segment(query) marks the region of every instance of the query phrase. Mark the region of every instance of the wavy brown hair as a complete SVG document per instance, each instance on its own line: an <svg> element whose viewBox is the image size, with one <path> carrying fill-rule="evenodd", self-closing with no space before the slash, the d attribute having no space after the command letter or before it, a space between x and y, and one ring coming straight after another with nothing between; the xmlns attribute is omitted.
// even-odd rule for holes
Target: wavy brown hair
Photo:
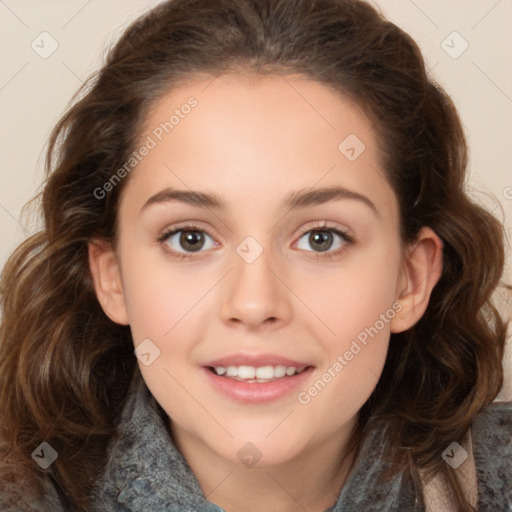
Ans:
<svg viewBox="0 0 512 512"><path fill-rule="evenodd" d="M115 242L117 207L127 177L99 201L93 192L107 182L131 155L150 107L175 85L204 74L214 77L222 73L300 73L340 92L363 107L376 126L387 177L399 200L401 215L401 236L404 243L413 242L421 226L430 226L444 241L443 271L423 318L407 332L392 335L385 369L372 395L360 412L355 444L361 442L372 420L383 417L397 424L390 451L400 470L410 472L419 489L418 468L446 477L462 512L471 510L455 471L439 457L446 446L465 435L477 413L495 399L502 385L502 361L507 327L490 300L499 283L504 263L504 233L500 222L467 197L464 186L468 152L459 117L450 98L428 75L420 52L413 39L362 0L174 0L165 2L134 22L110 51L101 70L86 83L81 93L51 133L46 160L48 177L41 199L44 228L24 242L11 256L4 269L1 282L3 314L0 344L0 481L42 492L44 481L52 481L66 505L80 511L88 511L88 496L105 462L106 447L114 435L126 393L137 365L129 328L112 323L103 312L96 297L88 265L87 243L98 236ZM49 470L39 469L30 456L43 439L60 454Z"/></svg>

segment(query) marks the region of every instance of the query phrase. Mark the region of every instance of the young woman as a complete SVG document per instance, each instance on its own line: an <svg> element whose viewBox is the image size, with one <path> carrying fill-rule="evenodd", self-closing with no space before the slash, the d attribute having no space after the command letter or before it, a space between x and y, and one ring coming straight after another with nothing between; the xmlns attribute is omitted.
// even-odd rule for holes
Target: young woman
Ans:
<svg viewBox="0 0 512 512"><path fill-rule="evenodd" d="M491 302L504 266L503 226L465 195L466 143L452 100L427 76L421 53L410 37L361 0L170 0L129 26L84 96L68 111L52 133L47 160L49 176L41 199L45 228L22 244L7 263L2 278L3 319L0 344L1 510L294 512L413 510L507 510L512 506L511 467L512 405L493 401L502 386L502 361L507 326Z"/></svg>

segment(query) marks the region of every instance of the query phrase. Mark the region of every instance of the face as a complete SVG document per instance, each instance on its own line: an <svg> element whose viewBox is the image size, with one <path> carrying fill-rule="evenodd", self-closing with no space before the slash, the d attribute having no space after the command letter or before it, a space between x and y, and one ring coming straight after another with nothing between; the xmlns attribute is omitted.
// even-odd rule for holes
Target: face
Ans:
<svg viewBox="0 0 512 512"><path fill-rule="evenodd" d="M118 241L114 256L119 279L118 298L104 308L116 322L129 323L139 355L139 365L147 386L171 419L172 434L185 451L191 442L212 456L239 463L246 454L260 459L259 464L280 464L294 459L352 428L359 410L376 386L385 361L390 332L398 330L409 276L404 270L397 200L382 170L373 126L356 104L320 84L300 76L252 78L226 75L197 81L173 89L150 111L139 144L149 148L130 176L120 201Z"/></svg>

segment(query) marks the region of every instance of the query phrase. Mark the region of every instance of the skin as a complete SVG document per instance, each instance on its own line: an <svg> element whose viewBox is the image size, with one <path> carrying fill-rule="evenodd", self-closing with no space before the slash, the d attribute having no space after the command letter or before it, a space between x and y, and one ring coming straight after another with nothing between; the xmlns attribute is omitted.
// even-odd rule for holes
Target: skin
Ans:
<svg viewBox="0 0 512 512"><path fill-rule="evenodd" d="M358 413L378 382L386 357L390 333L406 330L419 320L442 271L442 242L432 230L423 227L414 245L404 246L399 237L399 213L396 195L385 178L372 125L355 103L319 83L300 76L275 76L223 75L213 80L200 78L170 90L151 110L141 134L141 141L193 95L199 104L141 161L124 188L120 203L118 240L115 248L100 239L89 244L90 265L99 302L112 321L130 325L135 347L148 337L160 350L160 356L149 366L138 363L148 388L169 416L172 439L188 461L208 499L230 512L277 510L322 512L336 502L353 458L346 456L347 442ZM239 352L255 354L271 353L308 363L316 368L305 386L276 401L264 404L240 404L216 392L198 369L208 361ZM297 392L307 390L348 349L359 334L395 304L402 308L352 360L307 404L298 403ZM376 211L358 199L344 198L302 208L285 209L283 203L290 193L338 185L368 198ZM227 202L225 211L171 201L158 202L142 208L149 198L168 187L214 193ZM180 227L186 221L208 232L202 249L186 261L172 256L170 250L187 253L177 235L160 243L157 238L168 228ZM354 242L348 243L334 233L330 249L322 253L308 235L327 221L327 227L349 232ZM367 146L357 159L350 162L337 148L349 134L355 134ZM235 250L248 235L254 238L264 251L253 263L246 262ZM261 451L261 459L251 469L242 464L236 453L249 441ZM344 249L330 259L325 255Z"/></svg>

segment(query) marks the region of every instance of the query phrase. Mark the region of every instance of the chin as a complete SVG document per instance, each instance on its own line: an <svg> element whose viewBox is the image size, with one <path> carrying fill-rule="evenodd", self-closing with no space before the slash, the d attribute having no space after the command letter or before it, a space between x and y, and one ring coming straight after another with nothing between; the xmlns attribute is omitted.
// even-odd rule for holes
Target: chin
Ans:
<svg viewBox="0 0 512 512"><path fill-rule="evenodd" d="M298 456L303 444L289 435L281 436L277 435L271 440L272 434L267 438L268 431L259 435L243 435L237 436L227 444L223 446L219 446L217 438L217 443L210 444L211 448L218 453L218 455L232 463L240 464L247 467L270 467L288 463L293 459Z"/></svg>

